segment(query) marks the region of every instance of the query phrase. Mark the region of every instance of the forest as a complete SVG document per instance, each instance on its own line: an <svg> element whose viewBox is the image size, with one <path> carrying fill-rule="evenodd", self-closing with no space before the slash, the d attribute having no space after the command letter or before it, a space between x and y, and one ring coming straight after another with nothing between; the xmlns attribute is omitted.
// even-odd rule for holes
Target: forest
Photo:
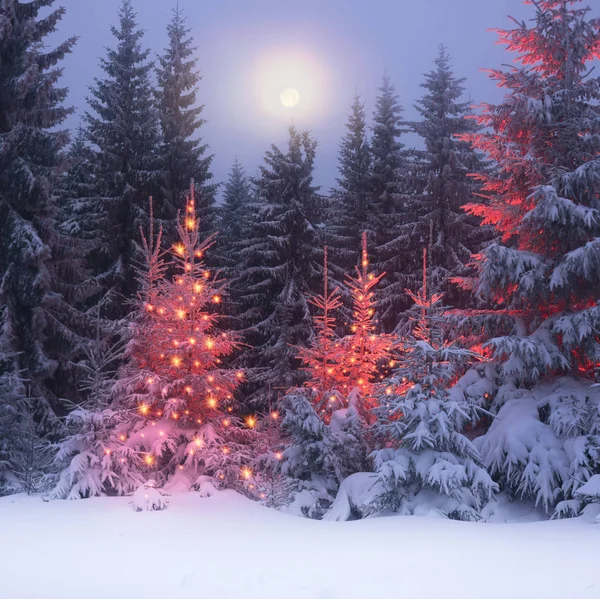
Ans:
<svg viewBox="0 0 600 599"><path fill-rule="evenodd" d="M66 12L52 0L0 1L0 496L24 493L54 500L130 495L137 510L163 510L174 492L232 490L267 507L318 520L357 520L390 513L408 515L430 510L447 519L477 521L499 495L526 503L552 519L578 516L600 501L600 82L594 63L600 59L600 18L580 0L531 0L528 20L497 31L508 64L488 73L504 94L499 103L471 105L467 81L457 76L449 50L443 46L420 83L416 122L408 121L393 80L383 75L372 112L358 94L347 100L345 135L340 139L335 187L323 190L313 182L318 143L311 131L289 125L287 145L267 147L255 177L236 159L224 184L213 179L200 88L201 66L184 10L174 7L166 48L150 48L151 37L140 28L133 0L122 0L112 31L112 43L100 58L102 73L91 85L79 128L69 132L63 123L73 112L61 83L64 57L78 51L75 37L48 46Z"/></svg>

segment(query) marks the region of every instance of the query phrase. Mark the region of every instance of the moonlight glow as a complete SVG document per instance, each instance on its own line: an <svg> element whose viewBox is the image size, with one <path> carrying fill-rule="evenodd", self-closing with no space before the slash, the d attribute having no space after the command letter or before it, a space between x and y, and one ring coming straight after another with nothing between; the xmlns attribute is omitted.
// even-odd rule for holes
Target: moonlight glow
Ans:
<svg viewBox="0 0 600 599"><path fill-rule="evenodd" d="M280 98L282 105L288 108L292 108L298 105L300 101L300 95L298 91L294 88L286 88L280 93Z"/></svg>

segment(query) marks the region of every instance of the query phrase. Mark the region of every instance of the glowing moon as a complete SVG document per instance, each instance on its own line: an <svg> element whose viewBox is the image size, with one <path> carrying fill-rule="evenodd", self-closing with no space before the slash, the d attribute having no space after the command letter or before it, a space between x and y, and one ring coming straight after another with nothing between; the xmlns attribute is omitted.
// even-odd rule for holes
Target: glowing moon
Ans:
<svg viewBox="0 0 600 599"><path fill-rule="evenodd" d="M288 108L292 108L298 105L300 101L300 95L298 91L294 88L286 88L280 93L280 98L282 105Z"/></svg>

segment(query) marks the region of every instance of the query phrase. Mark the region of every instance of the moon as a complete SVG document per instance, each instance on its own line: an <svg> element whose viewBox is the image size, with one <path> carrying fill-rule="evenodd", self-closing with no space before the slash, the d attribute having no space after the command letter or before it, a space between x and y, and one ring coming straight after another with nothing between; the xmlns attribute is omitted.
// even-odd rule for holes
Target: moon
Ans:
<svg viewBox="0 0 600 599"><path fill-rule="evenodd" d="M297 89L293 88L286 88L281 92L280 97L281 102L283 106L288 108L292 108L298 105L300 101L300 95Z"/></svg>

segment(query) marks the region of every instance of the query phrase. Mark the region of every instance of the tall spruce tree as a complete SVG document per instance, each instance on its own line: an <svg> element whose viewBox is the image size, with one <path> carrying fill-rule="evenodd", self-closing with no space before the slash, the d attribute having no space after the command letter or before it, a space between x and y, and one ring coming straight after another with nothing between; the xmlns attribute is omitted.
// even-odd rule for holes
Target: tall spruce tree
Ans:
<svg viewBox="0 0 600 599"><path fill-rule="evenodd" d="M364 103L357 93L353 99L351 110L346 126L347 131L341 141L339 150L337 187L333 190L328 221L327 241L330 248L330 266L332 278L342 283L346 274L351 273L360 260L361 242L361 234L367 227L367 221L372 201L371 151L368 139Z"/></svg>
<svg viewBox="0 0 600 599"><path fill-rule="evenodd" d="M229 269L239 270L241 259L240 253L241 245L248 227L248 219L250 215L250 204L252 197L251 186L243 166L236 158L232 164L228 179L224 189L223 201L219 211L219 252L223 257L224 266Z"/></svg>
<svg viewBox="0 0 600 599"><path fill-rule="evenodd" d="M229 287L229 297L224 306L226 313L226 322L224 323L227 328L238 329L243 327L239 317L241 299L244 295L245 289L236 285L240 280L241 269L243 261L242 251L246 237L250 232L250 204L252 200L252 193L251 184L242 165L236 158L233 163L224 190L223 202L219 209L219 233L215 250L218 255L218 261L227 279L233 281Z"/></svg>
<svg viewBox="0 0 600 599"><path fill-rule="evenodd" d="M373 116L373 133L371 142L372 162L372 194L369 224L371 241L370 246L374 248L374 256L373 265L378 273L387 272L382 289L378 310L385 330L392 330L397 322L397 314L402 307L409 305L404 296L405 282L400 275L405 268L403 257L410 237L407 232L408 215L405 194L407 187L407 159L404 147L400 140L402 133L407 131L405 122L402 117L403 110L391 79L386 75L383 79Z"/></svg>
<svg viewBox="0 0 600 599"><path fill-rule="evenodd" d="M297 355L297 346L306 346L313 336L312 321L306 295L318 285L322 252L318 246L316 229L320 200L313 182L314 157L317 143L308 131L300 132L290 126L288 149L284 152L274 145L265 155L265 164L257 181L258 199L253 211L250 234L242 251L243 259L241 274L234 286L245 289L241 304L241 315L246 333L245 341L251 346L242 357L242 363L250 367L249 377L251 401L265 405L283 391L302 383L304 377Z"/></svg>
<svg viewBox="0 0 600 599"><path fill-rule="evenodd" d="M129 311L128 300L136 294L134 266L138 249L136 242L141 227L145 228L148 220L148 197L157 191L159 182L157 150L159 143L159 126L150 77L152 65L148 60L149 50L143 49L141 43L144 31L138 28L131 0L123 0L119 12L119 26L110 28L116 41L116 48L107 48L107 56L100 61L105 78L95 80L88 103L91 110L85 116L88 138L94 149L93 193L75 200L81 212L80 223L91 239L89 258L91 268L99 285L99 295L106 315L119 318ZM155 210L161 214L162 208L159 202L155 202Z"/></svg>
<svg viewBox="0 0 600 599"><path fill-rule="evenodd" d="M66 262L67 242L59 233L55 224L57 208L54 193L62 165L64 147L68 141L68 134L59 128L71 110L62 105L68 90L56 86L63 70L57 66L72 49L76 39L72 38L51 49L45 48L44 39L55 30L65 11L59 8L41 17L39 11L52 5L52 1L23 2L6 0L0 4L0 231L0 353L0 388L11 389L14 399L9 401L14 428L12 435L29 435L30 429L18 429L22 425L28 427L31 421L25 409L32 411L35 424L34 434L39 436L59 429L55 411L60 407L59 399L67 393L72 379L72 364L85 342L79 335L80 316L63 295L71 281L66 277L70 267Z"/></svg>
<svg viewBox="0 0 600 599"><path fill-rule="evenodd" d="M473 118L469 102L460 101L464 94L464 79L457 78L453 75L449 56L444 46L440 47L435 63L435 69L425 75L425 81L420 85L425 89L425 93L415 106L422 118L421 122L412 123L413 130L421 136L425 145L425 150L416 152L417 158L416 176L419 180L412 190L424 189L416 201L417 226L412 231L414 239L410 249L416 254L410 262L417 267L414 278L420 278L420 259L423 246L428 246L430 251L429 259L431 266L430 279L434 287L444 290L447 305L466 307L469 294L461 293L460 288L449 283L451 278L468 276L471 258L491 236L490 227L480 227L480 219L465 213L463 207L478 200L474 197L480 186L473 178L473 174L482 172L485 167L481 155L464 136L478 131L478 124Z"/></svg>
<svg viewBox="0 0 600 599"><path fill-rule="evenodd" d="M490 312L478 318L475 326L491 337L487 349L499 364L501 380L506 384L493 405L502 407L483 444L483 454L492 472L510 493L528 496L548 509L565 499L557 513L577 513L582 505L574 497L578 487L600 469L600 399L591 384L600 359L600 305L600 159L600 78L591 76L588 63L600 55L600 18L592 19L576 0L539 0L532 26L517 22L513 30L499 31L500 39L516 55L513 68L491 71L491 76L507 93L500 105L488 105L479 121L488 130L471 136L474 145L499 164L499 173L482 175L483 188L489 197L489 205L472 205L469 211L497 229L505 243L492 243L480 254L475 291L489 302Z"/></svg>
<svg viewBox="0 0 600 599"><path fill-rule="evenodd" d="M197 88L201 77L197 68L196 49L181 9L177 6L173 11L173 17L167 28L169 43L163 54L159 57L157 71L158 89L157 94L162 136L161 161L161 199L156 216L163 224L165 247L169 247L176 239L176 222L177 212L185 208L186 195L189 190L190 180L194 178L198 213L203 232L212 231L215 225L214 204L216 186L210 183L212 176L210 169L212 155L207 154L208 147L197 134L205 122L201 115L205 106L197 104Z"/></svg>

